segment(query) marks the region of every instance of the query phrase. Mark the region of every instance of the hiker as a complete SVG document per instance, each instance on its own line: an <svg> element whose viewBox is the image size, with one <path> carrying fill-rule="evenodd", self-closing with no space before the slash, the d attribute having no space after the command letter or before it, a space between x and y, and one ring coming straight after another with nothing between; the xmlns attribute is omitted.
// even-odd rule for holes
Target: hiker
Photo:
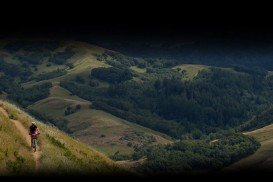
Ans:
<svg viewBox="0 0 273 182"><path fill-rule="evenodd" d="M34 152L36 152L37 142L38 135L40 134L39 130L36 123L34 122L32 122L32 124L29 129L29 134L31 137L31 146L33 150L34 148Z"/></svg>

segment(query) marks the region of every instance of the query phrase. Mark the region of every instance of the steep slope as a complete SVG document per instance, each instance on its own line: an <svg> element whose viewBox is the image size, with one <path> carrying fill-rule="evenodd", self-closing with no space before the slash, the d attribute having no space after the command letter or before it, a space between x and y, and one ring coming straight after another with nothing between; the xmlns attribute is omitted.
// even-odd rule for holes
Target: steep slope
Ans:
<svg viewBox="0 0 273 182"><path fill-rule="evenodd" d="M41 132L39 139L39 148L37 153L33 154L30 150L27 133L27 128L34 119L14 106L4 101L0 101L0 135L1 139L0 152L0 175L21 175L41 173L44 174L51 174L55 173L60 174L83 174L87 175L106 174L124 174L125 170L102 154L72 138L55 128L44 124L38 121L36 121Z"/></svg>
<svg viewBox="0 0 273 182"><path fill-rule="evenodd" d="M31 147L29 143L29 135L27 130L22 124L20 121L12 119L10 119L15 125L17 129L21 135L29 145ZM39 148L40 147L37 147L37 151L33 153L34 161L35 159L35 170L37 171L40 167L41 152ZM7 116L8 116L8 115L7 111L1 108L4 115Z"/></svg>
<svg viewBox="0 0 273 182"><path fill-rule="evenodd" d="M70 92L55 83L51 89L50 96L33 104L29 108L52 118L57 118L63 120L73 135L83 142L91 146L108 155L113 155L118 152L120 154L129 155L133 153L133 145L128 144L147 144L151 145L158 144L167 144L173 141L165 135L119 118L103 111L90 108L91 102L70 94ZM77 105L81 105L80 109L74 113L67 115L64 114L67 107L74 107Z"/></svg>

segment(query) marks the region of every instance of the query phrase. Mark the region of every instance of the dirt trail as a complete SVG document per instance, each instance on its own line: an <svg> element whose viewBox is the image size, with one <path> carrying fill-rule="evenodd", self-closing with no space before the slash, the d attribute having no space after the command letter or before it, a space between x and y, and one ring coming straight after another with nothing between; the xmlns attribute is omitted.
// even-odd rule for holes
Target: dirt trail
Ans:
<svg viewBox="0 0 273 182"><path fill-rule="evenodd" d="M139 165L144 163L147 159L148 158L143 157L145 158L142 158L136 161L125 160L123 161L116 161L116 163L125 167L128 169L133 168Z"/></svg>
<svg viewBox="0 0 273 182"><path fill-rule="evenodd" d="M30 142L31 144L29 133L28 135L28 130L24 127L20 121L16 120L10 119L15 125L16 127L22 135L23 136L25 141L29 146L30 148L31 146ZM35 164L35 169L38 170L40 166L41 151L40 153L39 148L40 147L38 147L36 152L32 152L34 153L32 154L34 158L35 162L36 166ZM0 111L7 117L9 118L9 114L8 113L4 108L0 107Z"/></svg>

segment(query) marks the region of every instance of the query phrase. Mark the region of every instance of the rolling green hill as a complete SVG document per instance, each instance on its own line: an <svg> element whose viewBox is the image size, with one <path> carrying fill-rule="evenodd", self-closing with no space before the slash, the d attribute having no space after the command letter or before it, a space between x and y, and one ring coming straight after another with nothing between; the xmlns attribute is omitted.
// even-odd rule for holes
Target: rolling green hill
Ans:
<svg viewBox="0 0 273 182"><path fill-rule="evenodd" d="M172 143L170 137L154 131L129 122L125 120L121 119L103 111L89 108L91 102L87 101L76 96L71 96L70 92L56 84L51 89L50 96L27 107L52 118L65 120L68 127L72 132L74 136L83 142L92 146L109 156L113 155L118 152L122 154L130 155L134 152L133 145L140 145L147 144L151 145ZM80 105L81 109L74 113L65 116L65 111L67 107L75 107L76 105Z"/></svg>
<svg viewBox="0 0 273 182"><path fill-rule="evenodd" d="M98 152L94 149L70 137L56 128L37 121L15 106L3 101L0 101L0 135L1 139L0 152L0 175L24 175L51 174L65 175L70 174L95 175L104 175L126 174L127 172L121 166L116 164L104 155ZM38 151L34 153L30 151L29 140L27 129L32 121L36 121L41 133L39 138Z"/></svg>
<svg viewBox="0 0 273 182"><path fill-rule="evenodd" d="M26 89L45 83L53 83L49 95L43 99L39 99L27 108L36 112L36 114L45 116L43 117L51 118L58 122L57 126L68 131L83 142L94 147L109 156L116 154L130 156L134 151L134 147L146 144L150 145L159 144L166 144L173 141L168 136L129 122L114 116L106 112L90 108L91 102L80 98L72 94L67 90L59 86L60 81L75 79L77 77L82 77L85 81L89 79L90 70L99 67L112 67L109 63L110 56L106 59L98 59L103 57L108 50L82 42L72 41L50 41L42 39L38 41L36 40L27 40L22 39L18 40L2 40L0 46L1 50L0 54L4 59L5 62L23 66L24 62L33 63L30 67L31 74L27 81L23 81L22 86ZM73 50L73 55L65 59L65 64L57 64L51 61L53 55L63 52L69 54L68 50ZM77 106L82 108L76 112L65 116L65 110L69 107L73 108ZM100 87L109 87L108 83L100 81ZM131 69L137 71L142 69L133 66ZM37 44L36 48L31 44Z"/></svg>

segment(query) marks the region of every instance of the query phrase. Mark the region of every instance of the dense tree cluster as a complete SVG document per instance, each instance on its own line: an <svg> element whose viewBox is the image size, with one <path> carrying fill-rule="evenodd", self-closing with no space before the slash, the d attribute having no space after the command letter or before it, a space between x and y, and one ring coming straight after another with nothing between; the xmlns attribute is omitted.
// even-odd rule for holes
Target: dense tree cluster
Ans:
<svg viewBox="0 0 273 182"><path fill-rule="evenodd" d="M50 54L47 52L38 53L36 52L29 52L31 53L26 53L22 55L18 55L16 56L20 61L21 62L28 64L34 65L38 65L42 63L45 57L49 56Z"/></svg>
<svg viewBox="0 0 273 182"><path fill-rule="evenodd" d="M138 168L141 172L153 175L159 174L172 173L185 173L191 171L210 171L219 170L224 167L229 165L236 161L249 155L255 152L260 146L260 144L252 138L243 135L237 134L235 135L231 135L227 137L221 138L217 141L213 143L203 140L185 140L172 144L165 146L161 146L159 145L151 147L143 147L138 149L140 150L136 152L133 157L136 159L146 156L148 160Z"/></svg>
<svg viewBox="0 0 273 182"><path fill-rule="evenodd" d="M3 92L7 93L11 93L15 90L16 90L20 89L19 85L14 82L14 78L12 77L4 76L0 76L0 93L4 93Z"/></svg>
<svg viewBox="0 0 273 182"><path fill-rule="evenodd" d="M38 101L48 97L50 93L50 89L52 86L52 84L50 83L44 83L42 84L33 86L33 87L25 89L20 87L15 88L10 91L12 92L9 92L8 99L12 100L18 103L24 107L25 107Z"/></svg>
<svg viewBox="0 0 273 182"><path fill-rule="evenodd" d="M96 68L91 71L91 76L104 81L111 83L119 83L128 80L132 78L132 74L130 70L128 69L121 69L114 67L107 68L99 67L101 68Z"/></svg>
<svg viewBox="0 0 273 182"><path fill-rule="evenodd" d="M58 41L45 41L47 40L41 41L33 41L29 40L31 41L18 41L9 43L3 47L5 49L11 53L18 59L22 62L29 64L36 65L40 64L46 58L51 56L51 52L57 48L60 44L60 42Z"/></svg>
<svg viewBox="0 0 273 182"><path fill-rule="evenodd" d="M185 131L183 125L180 124L175 121L171 120L166 120L157 116L157 115L152 114L148 111L143 109L134 110L138 113L136 114L132 111L126 111L110 106L106 103L102 101L93 101L91 107L97 109L104 110L114 115L132 122L134 122L141 125L152 129L158 131L162 132L174 137L180 137Z"/></svg>
<svg viewBox="0 0 273 182"><path fill-rule="evenodd" d="M2 72L8 77L18 77L22 80L27 80L30 75L32 74L31 70L27 66L23 65L22 66L5 62L4 60L0 58L0 72Z"/></svg>
<svg viewBox="0 0 273 182"><path fill-rule="evenodd" d="M272 77L266 77L260 72L255 71L241 72L236 72L215 68L210 69L212 70L200 72L198 76L192 81L183 81L178 77L174 77L171 73L169 78L159 72L156 74L161 76L141 83L133 81L129 81L120 83L111 80L112 85L108 88L103 88L91 87L87 85L81 85L74 83L62 83L62 85L73 93L83 98L93 101L92 107L104 110L117 116L167 134L177 138L179 138L186 133L191 133L193 138L198 138L203 134L214 132L220 129L238 126L248 119L253 115L258 113L268 106L273 101L272 90L273 86L272 81ZM118 78L109 76L112 79ZM110 68L101 68L104 70Z"/></svg>
<svg viewBox="0 0 273 182"><path fill-rule="evenodd" d="M128 66L126 67L134 66L135 64L135 59L133 58L128 57L116 52L110 51L106 51L105 54L109 57L110 57L111 60L114 60L118 62L123 65Z"/></svg>
<svg viewBox="0 0 273 182"><path fill-rule="evenodd" d="M64 114L66 116L74 113L81 109L81 105L77 104L76 106L70 106L66 107Z"/></svg>
<svg viewBox="0 0 273 182"><path fill-rule="evenodd" d="M264 77L267 75L267 70L264 70L266 69L259 67L255 67L254 65L254 67L239 65L234 65L232 66L235 71L247 73L251 75L259 76Z"/></svg>
<svg viewBox="0 0 273 182"><path fill-rule="evenodd" d="M74 80L72 81L62 81L60 82L60 86L65 88L69 90L73 95L76 95L87 100L94 101L97 96L100 97L98 96L104 93L102 92L106 92L106 90L98 88L88 85L80 84Z"/></svg>
<svg viewBox="0 0 273 182"><path fill-rule="evenodd" d="M124 69L128 69L130 67L135 66L139 68L146 68L148 74L149 73L155 73L160 72L168 70L172 67L178 65L176 64L180 64L179 61L172 59L152 58L134 58L126 56L116 52L110 51L105 51L105 53L101 54L95 54L95 55L99 61L103 61L112 66L116 68L124 70ZM164 70L164 68L168 68L166 69Z"/></svg>
<svg viewBox="0 0 273 182"><path fill-rule="evenodd" d="M61 65L66 64L68 59L72 57L75 53L72 49L68 48L67 48L62 52L58 52L54 54L54 55L49 58L49 62L51 62L55 64Z"/></svg>
<svg viewBox="0 0 273 182"><path fill-rule="evenodd" d="M25 89L18 84L14 78L6 76L2 76L1 78L0 76L0 93L6 92L5 93L7 94L7 98L16 102L21 105L21 106L26 107L31 104L37 101L48 97L49 95L49 91L52 85L50 84L52 83L45 83L28 88Z"/></svg>
<svg viewBox="0 0 273 182"><path fill-rule="evenodd" d="M78 75L77 75L75 79L76 82L83 84L85 83L85 79L82 77Z"/></svg>
<svg viewBox="0 0 273 182"><path fill-rule="evenodd" d="M261 128L270 124L272 124L273 120L272 117L273 113L273 109L271 106L270 108L264 111L260 114L256 115L251 119L246 122L245 122L241 125L235 128L240 132L245 131L250 131L256 129Z"/></svg>

